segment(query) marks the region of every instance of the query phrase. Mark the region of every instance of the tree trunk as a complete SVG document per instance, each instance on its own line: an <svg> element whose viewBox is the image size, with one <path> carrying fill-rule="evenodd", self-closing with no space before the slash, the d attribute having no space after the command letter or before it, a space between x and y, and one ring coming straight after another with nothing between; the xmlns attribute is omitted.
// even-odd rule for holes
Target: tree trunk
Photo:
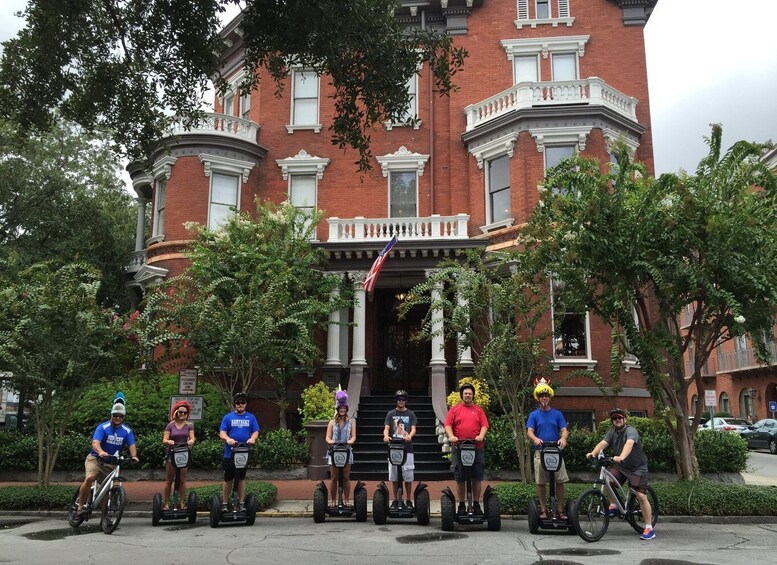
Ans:
<svg viewBox="0 0 777 565"><path fill-rule="evenodd" d="M524 420L522 413L514 416L513 421L514 441L519 464L519 469L521 476L521 481L527 484L531 482L532 474L533 454L525 439L525 430L523 424Z"/></svg>

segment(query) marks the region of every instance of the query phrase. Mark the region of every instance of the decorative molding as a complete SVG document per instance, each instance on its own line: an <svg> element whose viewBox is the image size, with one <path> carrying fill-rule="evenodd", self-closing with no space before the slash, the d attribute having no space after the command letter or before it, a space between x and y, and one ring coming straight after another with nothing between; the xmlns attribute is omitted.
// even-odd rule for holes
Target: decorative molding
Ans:
<svg viewBox="0 0 777 565"><path fill-rule="evenodd" d="M315 133L320 133L323 127L323 124L310 124L300 125L288 124L284 127L286 127L287 133L291 134L295 131L302 130L311 130Z"/></svg>
<svg viewBox="0 0 777 565"><path fill-rule="evenodd" d="M167 269L160 267L156 267L148 265L145 265L140 268L134 276L134 280L144 288L161 283L166 277L169 271Z"/></svg>
<svg viewBox="0 0 777 565"><path fill-rule="evenodd" d="M628 148L630 157L633 158L636 151L639 146L639 141L628 136L623 132L604 126L606 127L602 127L602 132L605 139L607 151L612 151L614 145L619 141L623 141Z"/></svg>
<svg viewBox="0 0 777 565"><path fill-rule="evenodd" d="M230 158L204 153L200 153L198 157L204 166L204 175L209 178L213 172L220 172L230 174L236 174L241 176L243 184L247 182L250 172L255 165L253 162Z"/></svg>
<svg viewBox="0 0 777 565"><path fill-rule="evenodd" d="M301 149L296 156L283 159L277 159L276 162L281 169L283 179L288 180L289 173L294 174L316 174L317 179L322 179L324 170L329 163L331 159L312 156L303 149Z"/></svg>
<svg viewBox="0 0 777 565"><path fill-rule="evenodd" d="M348 275L353 285L355 290L364 290L363 285L368 275L368 271L358 271L356 272L349 272Z"/></svg>
<svg viewBox="0 0 777 565"><path fill-rule="evenodd" d="M514 218L511 217L503 220L482 226L479 228L484 234L498 229L512 227L514 223Z"/></svg>
<svg viewBox="0 0 777 565"><path fill-rule="evenodd" d="M405 146L401 146L395 153L375 157L381 166L381 170L384 177L387 177L390 171L395 171L415 169L419 176L423 176L425 165L430 156L409 151Z"/></svg>
<svg viewBox="0 0 777 565"><path fill-rule="evenodd" d="M576 51L580 57L585 56L585 47L591 35L582 35L580 36L565 36L519 39L513 39L503 40L500 42L506 53L508 60L513 60L514 56L525 55L530 55L541 53L544 59L548 58L549 53L556 52L565 52Z"/></svg>
<svg viewBox="0 0 777 565"><path fill-rule="evenodd" d="M538 152L544 152L546 145L561 145L576 144L580 152L585 151L586 143L586 138L593 128L592 124L590 126L573 126L561 127L539 128L530 128L530 133L535 139Z"/></svg>
<svg viewBox="0 0 777 565"><path fill-rule="evenodd" d="M177 162L177 158L169 155L168 154L155 162L152 168L152 175L155 180L159 180L163 177L167 180L169 180L171 176L172 166Z"/></svg>
<svg viewBox="0 0 777 565"><path fill-rule="evenodd" d="M511 159L514 154L514 146L519 134L516 132L512 132L495 139L484 143L474 148L470 148L469 151L476 159L478 168L483 169L484 161L500 155L506 154Z"/></svg>

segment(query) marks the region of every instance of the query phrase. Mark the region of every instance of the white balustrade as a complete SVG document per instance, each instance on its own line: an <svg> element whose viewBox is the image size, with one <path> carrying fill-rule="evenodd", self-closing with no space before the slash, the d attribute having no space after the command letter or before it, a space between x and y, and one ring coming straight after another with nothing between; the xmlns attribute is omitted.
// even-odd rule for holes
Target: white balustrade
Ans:
<svg viewBox="0 0 777 565"><path fill-rule="evenodd" d="M194 123L190 123L179 120L175 122L171 125L170 132L171 136L180 136L190 134L205 134L218 135L242 139L255 143L257 142L257 136L259 129L259 125L251 121L235 116L213 113L206 113L200 120Z"/></svg>
<svg viewBox="0 0 777 565"><path fill-rule="evenodd" d="M125 271L136 271L140 269L145 264L146 260L146 250L132 251L129 256L129 263L125 267Z"/></svg>
<svg viewBox="0 0 777 565"><path fill-rule="evenodd" d="M351 219L342 219L334 217L328 219L329 229L329 242L344 241L364 241L387 240L396 234L399 240L464 239L468 239L468 226L469 214L459 214L455 216L447 216L433 215L429 217L394 218L370 218L358 217Z"/></svg>
<svg viewBox="0 0 777 565"><path fill-rule="evenodd" d="M636 106L638 102L635 98L626 95L608 85L599 77L592 77L587 79L564 81L522 82L478 103L467 106L464 110L467 118L467 131L509 112L535 107L575 104L597 105L607 107L636 122Z"/></svg>

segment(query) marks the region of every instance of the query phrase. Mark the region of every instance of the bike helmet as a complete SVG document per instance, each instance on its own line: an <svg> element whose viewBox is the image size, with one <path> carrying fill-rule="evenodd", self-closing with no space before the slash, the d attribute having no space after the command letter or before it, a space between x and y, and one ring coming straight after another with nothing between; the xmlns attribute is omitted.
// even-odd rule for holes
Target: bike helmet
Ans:
<svg viewBox="0 0 777 565"><path fill-rule="evenodd" d="M246 393L242 392L240 392L235 394L233 400L233 404L235 404L239 401L243 401L247 403L248 398Z"/></svg>
<svg viewBox="0 0 777 565"><path fill-rule="evenodd" d="M408 395L407 391L400 389L395 392L395 399L403 398L407 401Z"/></svg>
<svg viewBox="0 0 777 565"><path fill-rule="evenodd" d="M459 393L461 398L463 399L463 392L465 389L469 389L473 392L473 397L476 393L476 391L474 385L470 383L465 383L460 386Z"/></svg>
<svg viewBox="0 0 777 565"><path fill-rule="evenodd" d="M543 377L534 381L535 386L533 394L535 400L539 400L539 396L546 394L553 398L554 394L553 388L550 386L550 382Z"/></svg>
<svg viewBox="0 0 777 565"><path fill-rule="evenodd" d="M627 411L625 409L619 408L615 408L609 411L609 416L611 420L615 415L620 415L624 417L624 419L628 417Z"/></svg>

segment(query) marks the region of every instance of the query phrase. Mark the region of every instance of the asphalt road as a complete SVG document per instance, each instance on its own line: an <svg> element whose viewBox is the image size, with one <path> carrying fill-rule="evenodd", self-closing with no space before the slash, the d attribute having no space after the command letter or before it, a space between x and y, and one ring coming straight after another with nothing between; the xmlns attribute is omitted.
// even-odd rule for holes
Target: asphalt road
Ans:
<svg viewBox="0 0 777 565"><path fill-rule="evenodd" d="M742 474L747 484L770 485L777 485L777 455L773 455L766 450L750 451L751 456L748 465L748 472Z"/></svg>
<svg viewBox="0 0 777 565"><path fill-rule="evenodd" d="M669 565L763 563L774 562L777 549L777 523L737 524L658 523L656 540L644 543L626 523L615 521L601 541L589 544L575 535L550 533L531 535L525 520L503 520L501 532L490 532L482 528L459 528L453 532L441 532L438 518L427 527L393 523L379 527L370 522L333 521L317 524L306 518L258 518L254 526L228 526L211 529L203 516L194 527L169 525L153 528L148 518L125 517L114 535L103 535L97 523L84 524L74 532L63 519L14 518L6 516L0 519L0 563L34 563L38 565L129 562L138 563L200 565L311 564L443 563L447 565L480 563L521 565L526 564Z"/></svg>

